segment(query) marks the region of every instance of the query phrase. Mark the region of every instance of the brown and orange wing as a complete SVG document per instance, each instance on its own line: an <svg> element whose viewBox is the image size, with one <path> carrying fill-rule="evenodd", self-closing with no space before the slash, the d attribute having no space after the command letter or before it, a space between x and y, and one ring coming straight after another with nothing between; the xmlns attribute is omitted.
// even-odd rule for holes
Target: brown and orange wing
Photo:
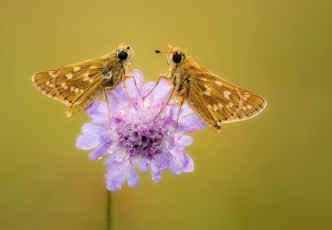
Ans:
<svg viewBox="0 0 332 230"><path fill-rule="evenodd" d="M230 122L240 121L251 118L259 114L266 106L266 101L261 97L256 94L240 88L233 84L212 73L203 70L196 72L197 74L190 76L190 89L187 100L189 104L200 116L206 123L216 131L220 132L222 124Z"/></svg>
<svg viewBox="0 0 332 230"><path fill-rule="evenodd" d="M106 67L105 63L99 58L90 60L59 68L38 73L32 76L32 80L35 86L45 95L60 101L71 107L67 110L67 115L69 116L88 106L89 104L99 96L103 89L101 84L103 79L103 71Z"/></svg>

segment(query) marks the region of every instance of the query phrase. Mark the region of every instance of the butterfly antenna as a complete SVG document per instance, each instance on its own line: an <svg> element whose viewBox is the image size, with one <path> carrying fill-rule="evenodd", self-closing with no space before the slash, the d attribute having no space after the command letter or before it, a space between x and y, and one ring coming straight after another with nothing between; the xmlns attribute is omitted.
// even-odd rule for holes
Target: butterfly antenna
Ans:
<svg viewBox="0 0 332 230"><path fill-rule="evenodd" d="M168 51L155 50L155 53L168 53Z"/></svg>

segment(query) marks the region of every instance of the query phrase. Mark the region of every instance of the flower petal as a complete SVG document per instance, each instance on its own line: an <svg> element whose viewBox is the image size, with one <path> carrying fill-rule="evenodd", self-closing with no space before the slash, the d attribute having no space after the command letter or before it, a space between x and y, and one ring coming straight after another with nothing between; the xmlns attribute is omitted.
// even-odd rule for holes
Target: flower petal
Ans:
<svg viewBox="0 0 332 230"><path fill-rule="evenodd" d="M179 163L180 162L174 161L176 160L171 160L169 167L169 168L174 175L180 175L182 172L182 168Z"/></svg>
<svg viewBox="0 0 332 230"><path fill-rule="evenodd" d="M194 163L191 157L187 154L185 155L186 159L186 163L183 168L183 171L186 172L193 172L194 168Z"/></svg>
<svg viewBox="0 0 332 230"><path fill-rule="evenodd" d="M206 127L206 125L201 119L198 115L194 114L192 114L180 120L179 119L179 124L178 128L183 131L188 132L193 132L199 129L205 129Z"/></svg>
<svg viewBox="0 0 332 230"><path fill-rule="evenodd" d="M183 136L179 139L181 140L178 140L178 144L181 148L185 148L193 143L193 138L190 136Z"/></svg>
<svg viewBox="0 0 332 230"><path fill-rule="evenodd" d="M95 150L90 153L89 158L92 160L98 159L102 157L103 155L107 154L108 151L111 144L110 142L108 143L106 143L97 147Z"/></svg>
<svg viewBox="0 0 332 230"><path fill-rule="evenodd" d="M135 158L135 162L138 169L139 170L142 172L144 172L144 173L148 171L148 167L150 163L150 160L147 158L142 156L138 156Z"/></svg>
<svg viewBox="0 0 332 230"><path fill-rule="evenodd" d="M84 150L88 150L96 147L99 143L99 136L96 134L84 134L79 136L76 141L76 147L79 149Z"/></svg>
<svg viewBox="0 0 332 230"><path fill-rule="evenodd" d="M122 186L126 179L128 170L128 162L122 161L124 162L116 162L110 165L108 169L107 170L106 178L107 182L107 189L112 191L113 190L121 189Z"/></svg>
<svg viewBox="0 0 332 230"><path fill-rule="evenodd" d="M107 122L108 120L108 110L106 102L102 101L97 101L95 102L94 102L85 110L86 112L89 116L93 123L98 124L102 124Z"/></svg>
<svg viewBox="0 0 332 230"><path fill-rule="evenodd" d="M136 170L135 172L135 168L134 164L130 164L132 165L128 168L128 178L127 176L128 185L131 187L136 187L138 185L139 181L139 180Z"/></svg>
<svg viewBox="0 0 332 230"><path fill-rule="evenodd" d="M85 123L82 128L82 133L85 134L90 134L104 132L105 130L105 126L101 125L97 125L93 123Z"/></svg>
<svg viewBox="0 0 332 230"><path fill-rule="evenodd" d="M158 166L157 164L153 159L151 162L150 168L151 166L151 172L153 181L156 183L158 183L160 181L161 177L161 170Z"/></svg>

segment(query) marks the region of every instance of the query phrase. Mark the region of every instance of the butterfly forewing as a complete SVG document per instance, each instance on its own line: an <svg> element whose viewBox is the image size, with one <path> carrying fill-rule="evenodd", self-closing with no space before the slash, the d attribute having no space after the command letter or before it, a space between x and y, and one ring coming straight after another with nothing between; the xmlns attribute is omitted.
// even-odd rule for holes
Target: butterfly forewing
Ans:
<svg viewBox="0 0 332 230"><path fill-rule="evenodd" d="M262 111L266 105L265 100L259 96L255 94L240 88L229 82L211 73L204 71L200 71L196 74L191 76L190 90L188 96L188 102L197 112L203 119L209 125L218 132L221 130L221 125L228 122L232 122L247 119L253 117Z"/></svg>
<svg viewBox="0 0 332 230"><path fill-rule="evenodd" d="M90 104L95 99L99 96L103 89L101 85L103 78L102 71L107 67L97 59L93 59L57 69L50 70L38 73L33 76L33 82L38 89L44 94L60 101L70 107L67 113L69 116Z"/></svg>

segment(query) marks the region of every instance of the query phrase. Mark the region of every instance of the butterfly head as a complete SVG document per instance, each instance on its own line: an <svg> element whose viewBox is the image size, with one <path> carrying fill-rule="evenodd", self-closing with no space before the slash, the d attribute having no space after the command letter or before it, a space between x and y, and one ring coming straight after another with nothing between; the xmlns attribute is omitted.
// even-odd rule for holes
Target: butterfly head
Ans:
<svg viewBox="0 0 332 230"><path fill-rule="evenodd" d="M167 62L170 66L177 65L183 61L184 60L185 60L187 55L185 50L180 49L182 48L173 47L170 45L168 45L169 51L167 52L163 52L159 50L154 51L157 53L168 53L167 60Z"/></svg>
<svg viewBox="0 0 332 230"><path fill-rule="evenodd" d="M122 43L123 44L120 44L116 51L116 55L119 60L125 62L127 62L129 65L132 61L134 52L131 47L132 46L127 46Z"/></svg>

